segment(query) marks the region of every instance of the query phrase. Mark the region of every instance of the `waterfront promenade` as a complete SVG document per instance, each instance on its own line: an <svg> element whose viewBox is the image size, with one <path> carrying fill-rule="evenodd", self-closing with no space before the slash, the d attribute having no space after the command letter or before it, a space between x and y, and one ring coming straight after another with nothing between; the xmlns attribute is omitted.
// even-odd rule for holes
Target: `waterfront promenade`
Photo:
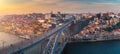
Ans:
<svg viewBox="0 0 120 54"><path fill-rule="evenodd" d="M70 41L68 42L93 42L100 41L113 40L120 40L120 33L107 33L109 34L105 33L107 34L98 34L90 35L78 36L74 36L69 39Z"/></svg>

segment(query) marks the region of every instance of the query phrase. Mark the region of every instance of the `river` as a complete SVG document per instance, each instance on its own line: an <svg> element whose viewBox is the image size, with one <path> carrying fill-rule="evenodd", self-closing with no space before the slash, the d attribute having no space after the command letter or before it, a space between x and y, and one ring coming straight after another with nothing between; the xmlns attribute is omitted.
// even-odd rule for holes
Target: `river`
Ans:
<svg viewBox="0 0 120 54"><path fill-rule="evenodd" d="M115 40L111 41L107 41L95 42L88 42L80 43L82 42L74 43L68 43L64 49L62 54L120 54L120 40Z"/></svg>

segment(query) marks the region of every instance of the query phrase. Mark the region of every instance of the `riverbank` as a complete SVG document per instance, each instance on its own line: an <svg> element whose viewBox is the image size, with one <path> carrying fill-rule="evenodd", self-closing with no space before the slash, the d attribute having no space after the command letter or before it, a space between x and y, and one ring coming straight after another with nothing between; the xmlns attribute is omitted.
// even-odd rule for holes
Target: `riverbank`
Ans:
<svg viewBox="0 0 120 54"><path fill-rule="evenodd" d="M98 42L109 41L120 40L120 36L119 38L111 39L103 39L91 40L85 40L73 41L69 41L68 44L70 43L74 43L87 42Z"/></svg>

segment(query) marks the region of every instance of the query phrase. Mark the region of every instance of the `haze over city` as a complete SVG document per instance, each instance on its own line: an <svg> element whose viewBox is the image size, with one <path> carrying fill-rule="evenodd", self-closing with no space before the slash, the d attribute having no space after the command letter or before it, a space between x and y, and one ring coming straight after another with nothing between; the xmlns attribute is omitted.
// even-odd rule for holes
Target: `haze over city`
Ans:
<svg viewBox="0 0 120 54"><path fill-rule="evenodd" d="M120 0L0 0L0 15L13 14L19 14L34 13L32 12L39 13L48 13L52 11L56 12L57 11L61 11L65 13L75 13L90 12L99 12L97 11L101 12L105 12L110 11L115 12L119 12L119 8L120 8L119 4Z"/></svg>
<svg viewBox="0 0 120 54"><path fill-rule="evenodd" d="M0 0L0 54L120 54L120 0Z"/></svg>

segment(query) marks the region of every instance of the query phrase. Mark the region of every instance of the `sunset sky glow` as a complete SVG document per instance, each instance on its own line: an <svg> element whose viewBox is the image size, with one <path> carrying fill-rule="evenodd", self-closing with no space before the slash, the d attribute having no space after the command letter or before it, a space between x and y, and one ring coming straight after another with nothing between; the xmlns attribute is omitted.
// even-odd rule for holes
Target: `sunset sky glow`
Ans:
<svg viewBox="0 0 120 54"><path fill-rule="evenodd" d="M73 13L88 12L96 12L100 11L100 12L104 11L102 12L107 11L119 11L120 9L120 0L0 0L0 15L11 14L20 14L31 13L35 12L39 13L39 12L43 13L47 13L53 11L60 11L68 13Z"/></svg>

